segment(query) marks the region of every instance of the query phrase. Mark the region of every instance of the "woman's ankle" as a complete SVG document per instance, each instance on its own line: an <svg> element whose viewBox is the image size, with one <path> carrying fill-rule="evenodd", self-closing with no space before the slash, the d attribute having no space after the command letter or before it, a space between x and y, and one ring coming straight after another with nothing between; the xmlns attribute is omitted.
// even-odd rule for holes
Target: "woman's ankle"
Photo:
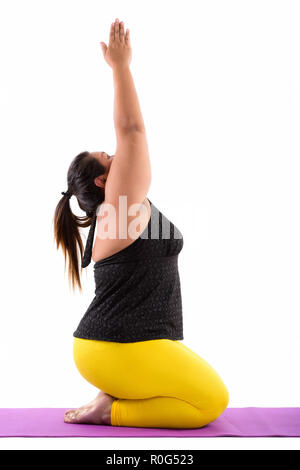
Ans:
<svg viewBox="0 0 300 470"><path fill-rule="evenodd" d="M102 418L104 426L105 425L111 425L111 411L113 403L112 401L108 406L106 410L104 412ZM116 399L112 400L115 401L115 400Z"/></svg>

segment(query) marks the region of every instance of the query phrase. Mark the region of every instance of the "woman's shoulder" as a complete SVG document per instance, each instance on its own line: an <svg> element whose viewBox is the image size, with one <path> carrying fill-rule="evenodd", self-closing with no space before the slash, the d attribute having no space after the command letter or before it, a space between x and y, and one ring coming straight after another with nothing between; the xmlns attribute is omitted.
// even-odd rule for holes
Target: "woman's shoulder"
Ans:
<svg viewBox="0 0 300 470"><path fill-rule="evenodd" d="M111 256L121 251L136 241L146 228L151 218L152 204L150 200L146 197L140 204L147 208L147 212L143 211L139 216L140 222L134 236L129 236L128 232L129 218L136 217L138 215L131 216L130 215L126 221L127 229L127 233L125 238L121 238L118 236L119 230L117 226L115 231L113 225L117 225L117 221L114 222L111 230L115 233L111 234L117 236L105 237L105 233L108 233L108 223L106 217L97 217L96 236L92 252L92 259L95 263ZM122 232L124 234L124 226Z"/></svg>

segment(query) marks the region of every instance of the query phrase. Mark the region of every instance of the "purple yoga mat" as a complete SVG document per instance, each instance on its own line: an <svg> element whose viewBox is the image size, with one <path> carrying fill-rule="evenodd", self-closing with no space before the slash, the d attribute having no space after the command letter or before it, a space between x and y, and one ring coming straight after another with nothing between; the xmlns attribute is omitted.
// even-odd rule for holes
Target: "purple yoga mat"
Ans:
<svg viewBox="0 0 300 470"><path fill-rule="evenodd" d="M121 437L227 437L300 437L300 408L265 408L249 407L247 408L227 408L218 419L202 428L190 429L145 428L135 427L120 427L97 425L84 425L64 423L63 419L66 408L18 408L14 409L6 408L0 409L0 437Z"/></svg>

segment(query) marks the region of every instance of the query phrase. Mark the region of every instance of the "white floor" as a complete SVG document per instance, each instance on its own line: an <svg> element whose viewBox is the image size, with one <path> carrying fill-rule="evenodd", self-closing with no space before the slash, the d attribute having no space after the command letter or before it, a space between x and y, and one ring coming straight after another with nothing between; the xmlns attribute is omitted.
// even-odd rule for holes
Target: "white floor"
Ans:
<svg viewBox="0 0 300 470"><path fill-rule="evenodd" d="M300 438L228 438L224 437L222 438L138 438L133 439L129 438L25 438L0 438L0 450L67 450L111 450L115 453L119 450L135 450L139 449L144 450L150 449L165 450L181 450L185 449L192 450L208 450L212 449L219 450L233 449L234 450L243 449L286 450L300 449Z"/></svg>

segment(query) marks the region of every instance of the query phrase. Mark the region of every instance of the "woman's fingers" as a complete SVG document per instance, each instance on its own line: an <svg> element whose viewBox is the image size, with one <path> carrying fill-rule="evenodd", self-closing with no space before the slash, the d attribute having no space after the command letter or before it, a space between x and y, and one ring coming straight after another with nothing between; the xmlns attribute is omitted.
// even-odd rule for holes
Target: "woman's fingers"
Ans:
<svg viewBox="0 0 300 470"><path fill-rule="evenodd" d="M115 39L115 36L114 23L111 24L110 33L109 41L110 45Z"/></svg>
<svg viewBox="0 0 300 470"><path fill-rule="evenodd" d="M120 42L124 43L124 24L122 20L120 23L119 33L120 35Z"/></svg>
<svg viewBox="0 0 300 470"><path fill-rule="evenodd" d="M124 23L122 20L121 23L117 17L115 21L111 24L110 33L109 43L111 44L116 41L121 41L119 42L123 43L125 42L128 46L130 40L129 29L127 29L125 34L124 27Z"/></svg>
<svg viewBox="0 0 300 470"><path fill-rule="evenodd" d="M116 18L115 23L115 41L119 41L120 40L119 29L119 22L118 18Z"/></svg>

